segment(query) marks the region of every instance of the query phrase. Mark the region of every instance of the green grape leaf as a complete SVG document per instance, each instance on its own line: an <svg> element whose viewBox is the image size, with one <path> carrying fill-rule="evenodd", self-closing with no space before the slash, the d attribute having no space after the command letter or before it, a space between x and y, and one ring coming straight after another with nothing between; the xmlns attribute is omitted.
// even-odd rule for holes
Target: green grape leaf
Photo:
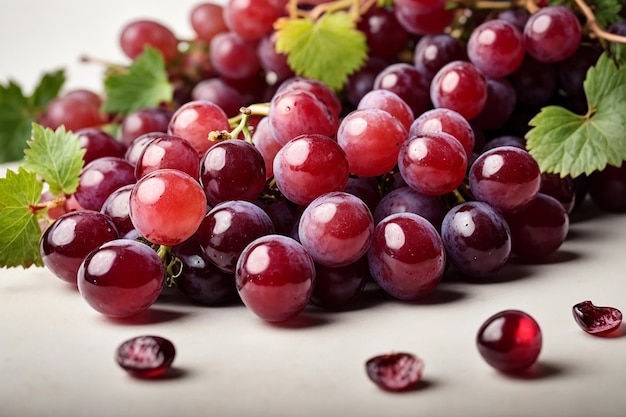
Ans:
<svg viewBox="0 0 626 417"><path fill-rule="evenodd" d="M309 17L297 18L280 18L275 22L276 36L276 48L277 52L286 54L288 64L298 75L319 80L336 90L341 89L345 83L348 76L360 68L366 60L368 51L365 35L356 28L356 24L345 11L324 14L316 20Z"/></svg>
<svg viewBox="0 0 626 417"><path fill-rule="evenodd" d="M39 243L41 231L37 218L31 207L39 202L44 185L38 180L36 174L25 170L23 167L19 167L17 173L8 169L5 177L0 179L0 267L15 267L22 266L26 268L34 265L43 266L39 250Z"/></svg>
<svg viewBox="0 0 626 417"><path fill-rule="evenodd" d="M32 96L25 95L20 85L12 81L8 81L6 85L0 85L0 163L20 160L23 156L23 151L30 136L31 130L31 125L42 112L50 101L58 96L60 90L65 80L65 75L63 69L53 72L44 74Z"/></svg>
<svg viewBox="0 0 626 417"><path fill-rule="evenodd" d="M126 71L118 71L110 73L105 77L104 84L106 99L102 107L103 112L118 112L124 114L146 107L154 107L164 102L168 103L172 101L174 88L169 81L164 60L160 52L153 48L147 46L143 53L136 57L134 61Z"/></svg>
<svg viewBox="0 0 626 417"><path fill-rule="evenodd" d="M29 148L25 150L24 168L40 176L49 186L50 192L54 195L74 193L78 186L80 173L84 163L85 149L81 146L79 137L71 132L66 131L63 125L55 131L49 128L45 128L33 122L32 129L32 140L27 141Z"/></svg>
<svg viewBox="0 0 626 417"><path fill-rule="evenodd" d="M589 69L583 85L589 109L586 115L578 115L559 106L549 106L544 108L529 123L532 128L526 135L528 150L537 161L542 171L556 173L563 177L569 175L573 177L603 169L607 164L619 167L626 158L626 142L623 137L626 130L626 67L619 67L604 53L595 65Z"/></svg>
<svg viewBox="0 0 626 417"><path fill-rule="evenodd" d="M30 98L31 105L36 108L44 110L51 101L57 97L65 81L65 75L64 70L58 70L53 72L44 74L42 77L40 82Z"/></svg>

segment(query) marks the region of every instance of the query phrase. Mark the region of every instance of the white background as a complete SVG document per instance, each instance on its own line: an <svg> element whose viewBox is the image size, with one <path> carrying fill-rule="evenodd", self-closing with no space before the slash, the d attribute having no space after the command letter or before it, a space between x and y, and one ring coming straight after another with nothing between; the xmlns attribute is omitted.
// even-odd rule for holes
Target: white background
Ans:
<svg viewBox="0 0 626 417"><path fill-rule="evenodd" d="M544 265L510 264L502 273L497 283L473 284L449 277L432 297L417 303L396 302L375 291L350 312L330 313L312 308L292 322L276 326L263 322L239 304L225 307L199 307L188 304L174 293L163 297L149 312L127 321L110 320L93 311L76 291L43 269L2 269L0 275L0 415L4 417L51 416L312 416L626 416L626 331L624 326L610 338L593 337L581 331L572 319L571 306L586 299L626 310L625 247L626 216L603 214L589 209L572 219L571 234L557 255ZM81 53L121 62L125 61L116 42L122 24L136 17L153 17L167 23L183 38L191 36L188 14L194 1L60 1L4 0L0 6L0 83L13 78L31 92L41 72L63 67L69 68L67 87L101 88L101 68L77 63ZM475 333L484 320L496 312L511 308L522 309L535 317L544 331L544 346L537 365L518 377L502 375L484 363L475 348ZM153 381L136 380L127 375L112 361L116 347L129 337L152 333L171 339L179 350L171 378ZM422 357L426 364L423 383L418 390L400 395L383 392L366 378L364 364L371 356L392 351L410 351Z"/></svg>

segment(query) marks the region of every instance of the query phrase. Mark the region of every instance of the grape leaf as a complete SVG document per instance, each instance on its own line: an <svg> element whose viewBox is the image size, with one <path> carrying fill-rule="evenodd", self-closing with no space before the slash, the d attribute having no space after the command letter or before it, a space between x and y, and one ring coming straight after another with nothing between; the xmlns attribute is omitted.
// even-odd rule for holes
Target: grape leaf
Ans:
<svg viewBox="0 0 626 417"><path fill-rule="evenodd" d="M365 35L356 28L356 24L346 12L339 11L332 13L326 13L316 20L309 17L295 18L281 18L276 21L274 27L276 31L276 48L277 52L286 54L288 63L295 73L302 76L319 80L323 82L333 89L341 89L349 76L363 65L367 57L367 45Z"/></svg>
<svg viewBox="0 0 626 417"><path fill-rule="evenodd" d="M124 114L146 107L154 107L164 102L169 103L173 98L173 87L169 80L164 60L160 52L153 48L147 46L143 53L136 57L134 61L126 71L109 73L105 78L104 83L106 98L102 108L103 112L118 112Z"/></svg>
<svg viewBox="0 0 626 417"><path fill-rule="evenodd" d="M45 128L33 122L32 129L32 140L27 141L29 148L24 151L25 157L24 168L40 176L49 186L49 190L53 195L66 194L72 194L78 187L80 173L84 163L85 149L81 146L79 137L70 132L66 131L63 125L55 131L49 128Z"/></svg>
<svg viewBox="0 0 626 417"><path fill-rule="evenodd" d="M528 150L537 161L542 171L557 173L563 177L569 175L573 177L603 169L608 164L619 167L626 158L626 142L623 137L626 130L626 67L619 67L604 53L594 67L589 68L583 85L589 110L586 115L578 115L559 106L549 106L544 108L528 123L533 127L526 135Z"/></svg>
<svg viewBox="0 0 626 417"><path fill-rule="evenodd" d="M64 70L58 70L53 72L44 74L34 92L30 97L25 95L21 87L17 83L10 81L5 85L0 85L0 162L16 161L22 158L24 149L31 132L31 125L42 112L51 100L57 97L65 79Z"/></svg>
<svg viewBox="0 0 626 417"><path fill-rule="evenodd" d="M11 170L7 170L5 178L0 178L0 267L15 267L22 266L27 268L33 265L44 266L39 251L39 242L41 231L35 214L31 211L30 207L39 202L44 185L38 180L36 174L26 171L23 167L19 167L17 173Z"/></svg>

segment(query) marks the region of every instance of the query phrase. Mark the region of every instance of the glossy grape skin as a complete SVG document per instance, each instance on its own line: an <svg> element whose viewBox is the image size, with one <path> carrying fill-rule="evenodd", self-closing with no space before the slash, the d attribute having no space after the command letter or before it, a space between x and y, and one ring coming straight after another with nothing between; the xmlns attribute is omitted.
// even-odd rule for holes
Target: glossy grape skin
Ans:
<svg viewBox="0 0 626 417"><path fill-rule="evenodd" d="M370 275L368 269L367 257L364 256L355 262L342 267L328 267L317 263L315 264L316 274L315 284L311 299L313 303L323 308L333 310L342 309L348 307L362 291Z"/></svg>
<svg viewBox="0 0 626 417"><path fill-rule="evenodd" d="M172 135L181 137L189 141L196 150L201 158L209 148L217 142L211 141L208 138L209 133L213 131L230 131L230 126L227 116L223 110L214 103L203 100L189 101L176 110L171 119L168 128L168 133Z"/></svg>
<svg viewBox="0 0 626 417"><path fill-rule="evenodd" d="M604 335L609 334L620 327L622 322L622 312L617 308L605 306L596 306L591 301L587 300L576 304L572 308L573 316L577 324L586 332L593 335Z"/></svg>
<svg viewBox="0 0 626 417"><path fill-rule="evenodd" d="M514 112L517 99L515 88L507 78L486 78L487 90L487 96L485 104L481 111L472 121L473 124L483 129L495 129L503 127L513 113Z"/></svg>
<svg viewBox="0 0 626 417"><path fill-rule="evenodd" d="M353 176L348 178L348 181L343 191L356 196L364 202L370 210L373 213L381 198L381 191L378 183L376 177L355 177Z"/></svg>
<svg viewBox="0 0 626 417"><path fill-rule="evenodd" d="M306 205L322 194L335 191L343 191L346 185L349 173L346 155L337 142L324 135L309 134L296 137L283 146L277 153L273 163L274 178L278 188L287 199L299 205Z"/></svg>
<svg viewBox="0 0 626 417"><path fill-rule="evenodd" d="M280 83L291 77L296 75L287 62L287 54L276 52L276 39L275 32L271 32L260 40L257 47L257 54L258 54L261 66L273 83Z"/></svg>
<svg viewBox="0 0 626 417"><path fill-rule="evenodd" d="M202 305L214 305L226 303L236 298L237 296L234 273L228 273L221 270L211 263L199 242L194 236L186 241L172 247L172 254L178 258L182 264L182 269L180 273L176 278L176 288L188 299L194 303Z"/></svg>
<svg viewBox="0 0 626 417"><path fill-rule="evenodd" d="M239 114L241 107L245 105L245 100L238 90L229 85L220 78L217 77L203 80L196 84L191 91L191 99L195 101L209 101L214 103L224 111L227 116L233 117Z"/></svg>
<svg viewBox="0 0 626 417"><path fill-rule="evenodd" d="M218 204L209 211L198 228L198 240L209 260L220 269L226 272L234 273L237 260L245 246L258 237L274 233L274 226L271 219L265 211L251 202L238 200L230 200Z"/></svg>
<svg viewBox="0 0 626 417"><path fill-rule="evenodd" d="M85 155L82 157L86 164L96 159L103 157L124 157L126 151L126 147L110 134L102 130L94 128L85 128L74 132L79 138L81 147L85 149Z"/></svg>
<svg viewBox="0 0 626 417"><path fill-rule="evenodd" d="M447 260L466 276L480 278L490 277L498 273L506 264L510 258L512 241L510 230L503 216L486 203L471 201L457 205L445 214L441 227L441 235L447 254Z"/></svg>
<svg viewBox="0 0 626 417"><path fill-rule="evenodd" d="M566 213L569 215L572 211L574 207L576 199L576 191L573 179L570 176L562 177L558 174L552 173L541 173L541 186L539 192L553 197L561 203Z"/></svg>
<svg viewBox="0 0 626 417"><path fill-rule="evenodd" d="M198 38L204 42L209 43L216 34L227 31L228 29L223 17L223 5L211 2L203 2L197 4L192 8L189 16L191 25Z"/></svg>
<svg viewBox="0 0 626 417"><path fill-rule="evenodd" d="M74 196L82 208L91 210L100 211L105 201L112 192L122 186L135 183L134 167L124 159L117 157L104 157L94 160L83 167L79 179L79 184Z"/></svg>
<svg viewBox="0 0 626 417"><path fill-rule="evenodd" d="M349 113L342 121L337 132L337 141L346 154L348 160L350 173L364 177L372 177L389 172L398 162L398 155L401 145L408 139L408 133L400 121L384 110L376 109L360 109Z"/></svg>
<svg viewBox="0 0 626 417"><path fill-rule="evenodd" d="M425 218L439 230L444 216L444 207L439 197L423 194L407 186L393 189L380 200L373 213L375 223L377 224L386 217L394 214L407 212L417 214Z"/></svg>
<svg viewBox="0 0 626 417"><path fill-rule="evenodd" d="M356 27L365 34L370 55L393 58L400 52L407 43L409 39L409 35L407 31L400 26L392 10L388 8L378 7L372 7L362 16Z"/></svg>
<svg viewBox="0 0 626 417"><path fill-rule="evenodd" d="M480 155L470 168L469 177L470 189L477 200L486 202L501 212L510 213L521 209L528 205L537 194L541 184L541 174L538 164L528 152L520 148L508 146L502 146L490 150Z"/></svg>
<svg viewBox="0 0 626 417"><path fill-rule="evenodd" d="M142 378L155 378L164 375L170 368L175 356L175 348L172 342L167 339L157 336L152 336L148 335L131 338L120 345L117 350L116 361L121 367L135 377Z"/></svg>
<svg viewBox="0 0 626 417"><path fill-rule="evenodd" d="M193 177L198 177L200 161L200 159L195 149L188 141L176 136L165 134L156 138L146 145L138 159L135 166L135 177L139 179L151 172L160 169L170 168L179 170Z"/></svg>
<svg viewBox="0 0 626 417"><path fill-rule="evenodd" d="M564 6L548 6L540 9L531 15L525 26L523 35L524 45L527 51L532 57L541 62L550 63L561 61L575 53L581 42L582 36L582 29L577 17L570 9Z"/></svg>
<svg viewBox="0 0 626 417"><path fill-rule="evenodd" d="M193 235L202 221L206 212L207 207L206 196L196 179L180 171L172 169L160 169L152 172L143 177L137 182L130 195L130 217L135 228L147 239L154 244L170 246L181 243Z"/></svg>
<svg viewBox="0 0 626 417"><path fill-rule="evenodd" d="M54 99L49 103L44 111L37 121L41 125L55 130L62 125L69 131L75 131L86 128L98 128L106 122L106 117L100 111L100 106L93 103L92 99L86 99L81 96L72 96L66 95Z"/></svg>
<svg viewBox="0 0 626 417"><path fill-rule="evenodd" d="M280 235L266 235L255 240L245 247L238 260L236 268L236 285L239 295L246 306L257 316L267 321L278 322L287 320L301 313L306 307L310 300L315 282L315 268L312 258L304 248L296 241L288 237Z"/></svg>
<svg viewBox="0 0 626 417"><path fill-rule="evenodd" d="M413 62L418 71L431 81L434 76L442 67L450 62L458 60L467 60L467 56L465 48L458 39L448 34L439 34L437 35L426 35L420 38L416 44L413 57Z"/></svg>
<svg viewBox="0 0 626 417"><path fill-rule="evenodd" d="M322 134L330 137L334 136L337 130L338 122L337 118L324 103L309 91L299 89L280 91L273 97L270 104L269 117L270 128L276 141L283 145L292 139L302 134Z"/></svg>
<svg viewBox="0 0 626 417"><path fill-rule="evenodd" d="M262 156L254 146L245 141L233 139L218 143L206 152L200 163L200 182L209 203L213 206L221 202L229 200L242 200L253 201L258 198L265 185L266 174L265 169L265 163Z"/></svg>
<svg viewBox="0 0 626 417"><path fill-rule="evenodd" d="M78 274L78 289L84 300L97 311L107 316L122 318L133 316L146 310L156 301L163 287L165 278L165 269L157 253L146 244L127 239L118 239L104 244L93 251L86 257L80 267Z"/></svg>
<svg viewBox="0 0 626 417"><path fill-rule="evenodd" d="M122 143L128 147L137 138L145 134L153 132L166 133L173 114L172 110L157 107L153 108L145 108L137 110L126 115L122 121L120 134Z"/></svg>
<svg viewBox="0 0 626 417"><path fill-rule="evenodd" d="M305 78L304 77L294 76L282 82L275 93L279 94L291 91L306 91L310 93L323 103L334 116L339 117L342 110L342 105L336 93L332 89L322 82L318 80Z"/></svg>
<svg viewBox="0 0 626 417"><path fill-rule="evenodd" d="M569 229L569 218L561 203L553 197L540 193L538 193L528 206L514 213L504 214L505 218L510 228L512 244L512 252L525 259L536 262L546 258L555 253L565 240Z"/></svg>
<svg viewBox="0 0 626 417"><path fill-rule="evenodd" d="M410 187L424 194L431 195L442 195L456 189L464 181L467 168L467 154L461 143L455 137L443 132L436 132L422 131L406 141L401 148L398 157L398 169L403 178Z"/></svg>
<svg viewBox="0 0 626 417"><path fill-rule="evenodd" d="M487 77L497 78L507 76L513 73L520 65L524 57L525 52L522 34L520 30L512 24L504 20L495 19L484 22L474 29L470 36L467 47L468 56L471 62Z"/></svg>
<svg viewBox="0 0 626 417"><path fill-rule="evenodd" d="M274 21L282 15L285 0L229 0L224 7L224 20L229 29L244 39L251 40L258 40L267 34L272 30Z"/></svg>
<svg viewBox="0 0 626 417"><path fill-rule="evenodd" d="M454 10L450 10L445 7L445 4L441 4L437 7L428 11L421 11L417 8L415 8L413 2L409 1L396 1L394 3L394 13L400 25L411 34L418 35L434 35L444 33L445 28L449 26L453 21L455 15Z"/></svg>
<svg viewBox="0 0 626 417"><path fill-rule="evenodd" d="M133 140L129 145L125 153L124 158L127 161L133 166L135 166L141 154L147 145L153 140L163 135L163 132L150 132L143 134Z"/></svg>
<svg viewBox="0 0 626 417"><path fill-rule="evenodd" d="M430 86L430 97L435 108L441 107L450 109L459 113L469 121L478 115L484 107L487 97L487 87L485 77L472 63L465 61L454 61L447 64L438 71L433 80Z"/></svg>
<svg viewBox="0 0 626 417"><path fill-rule="evenodd" d="M141 54L146 46L150 46L158 50L162 55L165 61L172 61L178 54L178 40L172 31L167 27L162 24L155 21L143 19L130 22L125 25L120 35L120 45L123 51L129 58L134 59Z"/></svg>
<svg viewBox="0 0 626 417"><path fill-rule="evenodd" d="M277 153L283 146L275 140L271 133L271 130L269 124L269 118L263 117L258 124L252 135L252 142L263 158L265 165L266 175L266 179L273 177L273 163Z"/></svg>
<svg viewBox="0 0 626 417"><path fill-rule="evenodd" d="M384 218L375 228L372 243L367 255L370 272L374 279L384 291L396 299L405 300L414 300L422 298L432 293L442 279L446 262L446 255L443 243L437 231L429 221L415 213L397 213Z"/></svg>
<svg viewBox="0 0 626 417"><path fill-rule="evenodd" d="M214 36L210 44L209 51L210 61L215 71L221 76L228 77L232 79L243 79L250 78L256 75L261 68L259 59L256 52L257 46L256 42L243 39L234 32L230 31L220 33Z"/></svg>
<svg viewBox="0 0 626 417"><path fill-rule="evenodd" d="M414 115L418 115L424 112L431 106L431 102L429 94L429 88L430 78L422 74L413 65L406 63L396 63L388 66L375 77L373 89L385 89L395 93L409 105Z"/></svg>
<svg viewBox="0 0 626 417"><path fill-rule="evenodd" d="M129 184L119 188L111 193L104 202L100 212L108 216L115 225L118 231L120 236L122 236L131 231L134 227L130 218L130 194L135 184Z"/></svg>
<svg viewBox="0 0 626 417"><path fill-rule="evenodd" d="M476 341L479 353L489 365L502 372L520 372L534 364L539 356L542 346L542 332L536 320L526 313L518 310L505 310L493 315L482 324L477 334Z"/></svg>
<svg viewBox="0 0 626 417"><path fill-rule="evenodd" d="M395 93L389 90L377 89L367 93L362 97L357 106L357 109L376 108L386 111L396 117L408 131L414 120L413 112L407 103Z"/></svg>
<svg viewBox="0 0 626 417"><path fill-rule="evenodd" d="M425 112L418 116L411 124L409 130L409 138L423 131L448 133L458 140L462 145L468 157L474 149L475 143L475 135L471 125L462 115L455 111L445 108L436 108Z"/></svg>
<svg viewBox="0 0 626 417"><path fill-rule="evenodd" d="M316 262L331 267L337 267L344 266L356 261L367 252L370 245L374 228L373 218L369 209L364 202L354 195L343 192L332 192L320 196L308 205L302 214L298 227L298 234L302 244Z"/></svg>
<svg viewBox="0 0 626 417"><path fill-rule="evenodd" d="M44 264L54 275L71 284L77 284L77 275L80 265L87 254L102 244L118 238L118 231L114 224L109 217L96 211L88 210L80 210L66 213L57 218L43 233L39 243L41 256Z"/></svg>

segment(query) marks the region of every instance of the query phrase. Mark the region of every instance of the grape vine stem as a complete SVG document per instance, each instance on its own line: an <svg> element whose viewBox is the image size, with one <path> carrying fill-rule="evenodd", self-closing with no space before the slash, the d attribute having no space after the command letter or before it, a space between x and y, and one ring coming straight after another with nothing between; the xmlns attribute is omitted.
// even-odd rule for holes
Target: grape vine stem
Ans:
<svg viewBox="0 0 626 417"><path fill-rule="evenodd" d="M592 32L598 37L606 40L610 42L622 43L626 43L626 37L613 34L605 30L598 25L595 15L589 6L582 0L574 0L576 4L579 8L585 17L587 24Z"/></svg>

